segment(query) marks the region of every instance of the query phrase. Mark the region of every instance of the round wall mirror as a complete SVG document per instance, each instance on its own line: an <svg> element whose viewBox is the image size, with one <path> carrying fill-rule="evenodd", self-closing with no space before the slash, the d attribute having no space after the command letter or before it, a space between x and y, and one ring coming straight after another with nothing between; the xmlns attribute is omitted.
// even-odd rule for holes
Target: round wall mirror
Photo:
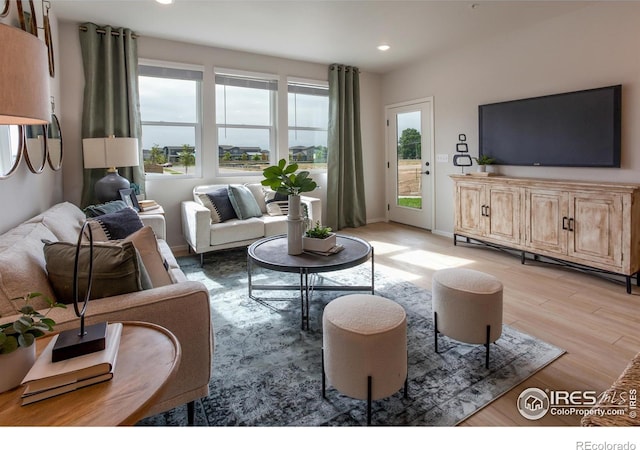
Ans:
<svg viewBox="0 0 640 450"><path fill-rule="evenodd" d="M0 17L5 17L8 15L9 11L10 4L10 0L0 0Z"/></svg>
<svg viewBox="0 0 640 450"><path fill-rule="evenodd" d="M38 174L42 172L47 162L47 125L30 125L24 127L25 131L25 139L24 154L25 160L29 168L33 173Z"/></svg>
<svg viewBox="0 0 640 450"><path fill-rule="evenodd" d="M58 119L56 115L52 113L51 122L48 127L47 140L47 160L49 165L52 170L57 171L62 168L63 154L63 137Z"/></svg>
<svg viewBox="0 0 640 450"><path fill-rule="evenodd" d="M0 125L0 179L6 178L14 172L18 166L23 152L23 130L21 126L15 125Z"/></svg>

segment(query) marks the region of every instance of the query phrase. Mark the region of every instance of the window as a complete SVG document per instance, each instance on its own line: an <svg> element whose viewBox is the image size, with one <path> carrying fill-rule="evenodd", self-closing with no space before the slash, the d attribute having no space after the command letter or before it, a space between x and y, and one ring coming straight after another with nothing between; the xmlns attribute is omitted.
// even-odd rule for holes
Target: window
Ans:
<svg viewBox="0 0 640 450"><path fill-rule="evenodd" d="M218 142L218 173L222 175L239 175L248 172L260 172L275 160L276 136L275 128L276 106L276 97L278 85L276 76L243 73L226 70L218 70L215 75L216 89L216 125Z"/></svg>
<svg viewBox="0 0 640 450"><path fill-rule="evenodd" d="M164 64L142 63L139 67L139 84L143 155L145 173L150 176L198 176L200 172L201 126L201 87L203 76L203 68L187 67L168 67Z"/></svg>
<svg viewBox="0 0 640 450"><path fill-rule="evenodd" d="M289 80L288 85L288 123L289 145L289 160L298 164L301 168L310 169L326 169L327 157L328 113L329 104L328 93L328 84L319 82L300 82Z"/></svg>

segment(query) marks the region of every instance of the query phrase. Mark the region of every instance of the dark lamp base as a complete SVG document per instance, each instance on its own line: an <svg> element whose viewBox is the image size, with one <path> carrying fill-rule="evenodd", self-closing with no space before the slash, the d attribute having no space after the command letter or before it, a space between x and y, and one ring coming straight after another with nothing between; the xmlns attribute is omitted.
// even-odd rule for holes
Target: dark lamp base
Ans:
<svg viewBox="0 0 640 450"><path fill-rule="evenodd" d="M80 329L64 331L59 334L52 352L52 362L57 362L106 349L106 341L107 323L103 322L97 324L85 327L85 333L83 337L79 335Z"/></svg>
<svg viewBox="0 0 640 450"><path fill-rule="evenodd" d="M119 175L117 172L108 172L107 175L96 182L94 187L96 199L100 202L104 203L115 200L119 200L121 199L119 191L122 189L128 189L131 185L127 179Z"/></svg>

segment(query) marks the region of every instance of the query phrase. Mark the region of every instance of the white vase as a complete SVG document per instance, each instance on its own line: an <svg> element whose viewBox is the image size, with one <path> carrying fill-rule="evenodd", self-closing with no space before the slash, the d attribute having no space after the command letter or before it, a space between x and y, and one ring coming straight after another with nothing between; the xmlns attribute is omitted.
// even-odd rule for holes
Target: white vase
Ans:
<svg viewBox="0 0 640 450"><path fill-rule="evenodd" d="M304 231L304 223L301 217L301 200L299 195L289 195L288 199L289 209L288 207L287 226L287 236L288 254L293 255L297 255L303 253L302 239Z"/></svg>
<svg viewBox="0 0 640 450"><path fill-rule="evenodd" d="M477 168L477 172L482 172L482 173L486 171L486 165L478 165Z"/></svg>
<svg viewBox="0 0 640 450"><path fill-rule="evenodd" d="M0 354L0 393L4 392L19 386L26 375L35 362L36 358L36 344L26 347L20 347L16 350L10 353L4 354Z"/></svg>

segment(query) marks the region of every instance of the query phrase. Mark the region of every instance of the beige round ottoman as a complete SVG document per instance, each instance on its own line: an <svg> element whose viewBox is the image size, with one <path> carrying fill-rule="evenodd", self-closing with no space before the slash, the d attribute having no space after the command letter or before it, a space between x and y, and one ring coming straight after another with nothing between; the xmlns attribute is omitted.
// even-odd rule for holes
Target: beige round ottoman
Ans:
<svg viewBox="0 0 640 450"><path fill-rule="evenodd" d="M367 424L371 424L371 402L392 395L404 385L404 395L407 396L407 338L406 313L400 305L388 299L376 295L354 294L340 297L332 301L325 307L322 318L323 328L323 366L322 393L324 398L326 391L326 379L340 392L351 397L367 401Z"/></svg>
<svg viewBox="0 0 640 450"><path fill-rule="evenodd" d="M489 367L489 349L490 343L494 342L502 335L503 299L503 285L496 277L472 269L456 268L439 270L435 272L432 279L432 300L434 317L435 341L435 351L438 352L438 332L457 341L473 344L484 344L486 348L485 366Z"/></svg>

